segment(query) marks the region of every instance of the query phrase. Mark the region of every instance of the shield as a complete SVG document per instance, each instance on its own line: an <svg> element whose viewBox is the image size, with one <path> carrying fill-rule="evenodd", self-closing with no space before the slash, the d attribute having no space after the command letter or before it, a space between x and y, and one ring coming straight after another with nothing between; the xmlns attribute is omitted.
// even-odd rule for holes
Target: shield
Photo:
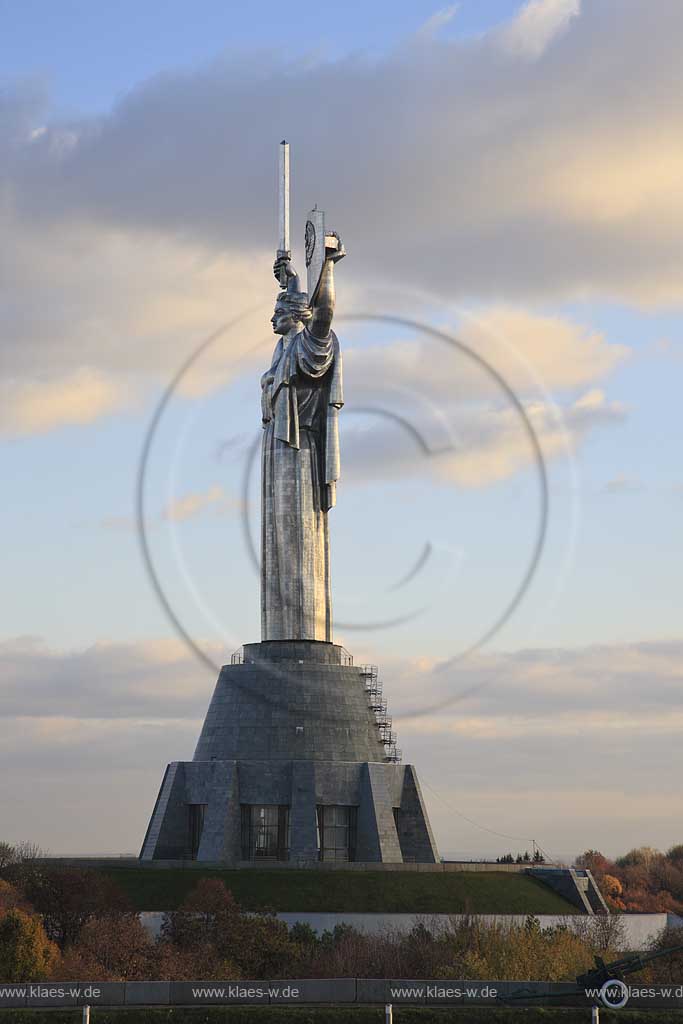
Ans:
<svg viewBox="0 0 683 1024"><path fill-rule="evenodd" d="M326 232L324 211L318 210L316 206L310 213L305 227L305 248L307 272L307 291L309 298L309 304L314 305L326 256L335 250L339 248L339 240L334 233Z"/></svg>

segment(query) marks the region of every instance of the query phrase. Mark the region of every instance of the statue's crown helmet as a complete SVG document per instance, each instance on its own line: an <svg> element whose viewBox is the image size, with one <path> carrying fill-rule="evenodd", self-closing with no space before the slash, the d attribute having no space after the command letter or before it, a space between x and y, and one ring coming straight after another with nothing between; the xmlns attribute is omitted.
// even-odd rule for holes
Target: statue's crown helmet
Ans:
<svg viewBox="0 0 683 1024"><path fill-rule="evenodd" d="M307 292L301 290L299 275L296 274L288 279L287 289L279 293L277 297L278 304L286 305L294 311L300 312L308 309L308 297Z"/></svg>

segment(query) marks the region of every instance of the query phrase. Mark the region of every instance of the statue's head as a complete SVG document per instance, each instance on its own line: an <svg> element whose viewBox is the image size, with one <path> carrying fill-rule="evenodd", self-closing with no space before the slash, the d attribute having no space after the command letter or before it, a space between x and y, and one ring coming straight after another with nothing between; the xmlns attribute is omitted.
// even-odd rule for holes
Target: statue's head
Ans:
<svg viewBox="0 0 683 1024"><path fill-rule="evenodd" d="M312 311L308 303L307 293L300 291L299 279L297 274L289 279L287 290L281 291L278 295L273 316L271 320L275 334L286 335L291 330L299 325L308 323L312 317Z"/></svg>

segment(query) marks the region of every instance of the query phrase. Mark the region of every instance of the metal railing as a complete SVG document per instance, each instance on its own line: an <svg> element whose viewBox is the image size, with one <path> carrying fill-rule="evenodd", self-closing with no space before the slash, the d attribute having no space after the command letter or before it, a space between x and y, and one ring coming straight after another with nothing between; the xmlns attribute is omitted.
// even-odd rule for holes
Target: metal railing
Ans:
<svg viewBox="0 0 683 1024"><path fill-rule="evenodd" d="M353 666L353 655L342 646L341 648L342 665L347 666Z"/></svg>

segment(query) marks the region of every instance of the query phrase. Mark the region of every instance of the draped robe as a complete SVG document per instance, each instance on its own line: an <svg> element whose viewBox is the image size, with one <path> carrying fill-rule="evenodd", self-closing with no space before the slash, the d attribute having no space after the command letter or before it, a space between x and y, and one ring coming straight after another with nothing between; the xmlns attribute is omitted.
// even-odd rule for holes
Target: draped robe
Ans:
<svg viewBox="0 0 683 1024"><path fill-rule="evenodd" d="M261 584L262 640L301 639L332 641L329 535L327 515L336 498L336 483L340 474L338 411L343 404L341 355L336 335L331 331L326 339L317 339L305 328L279 339L270 368L261 378L263 427L261 514L262 535Z"/></svg>

